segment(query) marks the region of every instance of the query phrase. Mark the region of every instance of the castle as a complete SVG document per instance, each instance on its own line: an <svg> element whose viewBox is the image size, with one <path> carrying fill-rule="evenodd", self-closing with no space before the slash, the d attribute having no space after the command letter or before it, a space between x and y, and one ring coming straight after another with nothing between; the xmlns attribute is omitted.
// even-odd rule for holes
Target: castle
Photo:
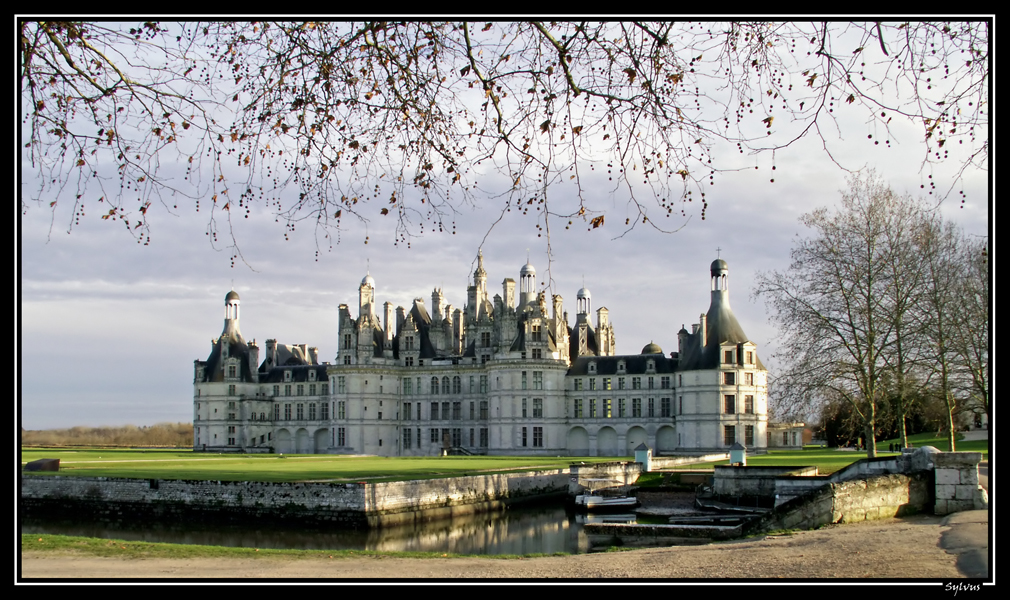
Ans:
<svg viewBox="0 0 1010 600"><path fill-rule="evenodd" d="M421 297L408 309L384 303L377 315L375 280L368 274L360 282L357 318L346 304L339 305L339 352L335 363L319 363L317 348L267 341L263 359L255 342L245 342L239 328L240 297L233 290L226 295L224 328L206 360L194 363L194 449L211 451L370 454L388 456L438 455L444 452L586 456L630 456L643 443L659 454L725 451L736 442L756 451L767 447L767 372L729 306L727 263L719 258L711 264L711 306L690 332L682 328L677 335L677 351L666 354L655 342L647 345L637 354L616 355L615 333L606 308L598 308L593 326L591 293L585 287L577 292L575 323L570 326L561 296L536 291L536 269L529 263L520 268L518 298L515 279L503 279L501 293L490 298L481 254L463 308L452 309L439 289L432 291L430 311Z"/></svg>

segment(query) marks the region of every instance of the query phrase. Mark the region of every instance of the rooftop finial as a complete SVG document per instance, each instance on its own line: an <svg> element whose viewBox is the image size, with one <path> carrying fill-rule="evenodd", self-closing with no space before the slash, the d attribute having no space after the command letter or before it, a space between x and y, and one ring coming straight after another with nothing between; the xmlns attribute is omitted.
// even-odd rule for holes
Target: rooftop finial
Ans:
<svg viewBox="0 0 1010 600"><path fill-rule="evenodd" d="M717 247L717 258L721 258L721 248Z"/></svg>

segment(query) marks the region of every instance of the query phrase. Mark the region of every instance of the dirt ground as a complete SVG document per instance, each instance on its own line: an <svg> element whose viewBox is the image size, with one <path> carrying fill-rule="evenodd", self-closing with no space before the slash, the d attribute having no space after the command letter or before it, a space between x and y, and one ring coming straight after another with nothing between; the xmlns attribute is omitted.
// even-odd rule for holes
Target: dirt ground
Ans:
<svg viewBox="0 0 1010 600"><path fill-rule="evenodd" d="M861 579L944 579L965 577L956 567L957 555L943 550L938 543L946 528L939 517L922 515L913 517L826 527L820 530L705 545L633 550L609 553L507 560L488 558L329 558L324 554L302 558L127 560L66 554L26 553L21 556L20 574L25 582L38 578L156 579L161 578L267 579L370 580L403 579L533 579L556 578L573 580L634 578L639 579Z"/></svg>

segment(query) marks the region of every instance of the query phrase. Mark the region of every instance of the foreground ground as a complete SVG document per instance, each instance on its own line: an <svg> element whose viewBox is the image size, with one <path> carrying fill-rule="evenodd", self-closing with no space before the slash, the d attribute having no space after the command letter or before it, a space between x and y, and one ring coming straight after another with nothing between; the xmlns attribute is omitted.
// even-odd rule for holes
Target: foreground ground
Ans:
<svg viewBox="0 0 1010 600"><path fill-rule="evenodd" d="M699 579L745 578L750 579L945 579L971 576L970 568L966 573L955 531L968 526L988 527L987 515L982 510L958 514L956 522L929 515L829 527L819 530L699 546L688 546L583 555L519 559L358 557L329 559L325 553L309 553L303 558L153 559L128 560L53 553L24 553L21 558L22 578L209 578L232 579L258 578L273 579L305 578L320 579L457 579L626 578Z"/></svg>

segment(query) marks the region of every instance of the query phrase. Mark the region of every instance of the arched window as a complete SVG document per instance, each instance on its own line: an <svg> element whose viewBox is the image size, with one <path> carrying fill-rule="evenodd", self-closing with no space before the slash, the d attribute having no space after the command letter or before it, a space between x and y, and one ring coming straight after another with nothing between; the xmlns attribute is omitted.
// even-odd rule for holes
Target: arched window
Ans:
<svg viewBox="0 0 1010 600"><path fill-rule="evenodd" d="M442 378L442 394L446 395L450 394L450 381L447 376Z"/></svg>
<svg viewBox="0 0 1010 600"><path fill-rule="evenodd" d="M461 378L458 376L454 376L452 381L453 389L453 394L460 394L462 390L461 389Z"/></svg>
<svg viewBox="0 0 1010 600"><path fill-rule="evenodd" d="M437 377L431 377L430 392L433 395L438 394L439 386L439 381Z"/></svg>

